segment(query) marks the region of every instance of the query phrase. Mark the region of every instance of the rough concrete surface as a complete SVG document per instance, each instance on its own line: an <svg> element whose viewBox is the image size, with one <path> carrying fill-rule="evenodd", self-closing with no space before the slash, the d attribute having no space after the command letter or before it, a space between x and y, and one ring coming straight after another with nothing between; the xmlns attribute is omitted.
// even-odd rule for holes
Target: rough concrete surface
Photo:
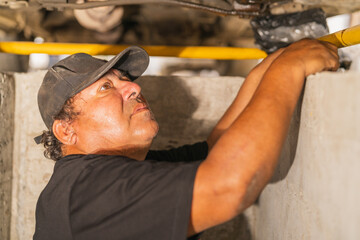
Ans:
<svg viewBox="0 0 360 240"><path fill-rule="evenodd" d="M169 148L182 145L188 143L205 140L214 125L226 110L226 107L230 105L243 81L243 78L225 77L215 77L211 78L195 77L153 77L150 76L142 78L138 81L144 95L149 102L151 108L155 115L160 127L159 133L152 147L154 149L160 149Z"/></svg>
<svg viewBox="0 0 360 240"><path fill-rule="evenodd" d="M271 182L265 189L256 203L242 215L230 222L205 232L202 239L235 240L245 239L250 240L329 239L360 239L360 193L358 185L360 178L358 171L360 167L360 128L358 124L360 120L360 85L356 71L343 73L323 73L310 77L307 81L302 108L300 104L293 118L289 134L285 143L278 167ZM161 127L160 133L154 144L154 148L166 148L204 139L213 125L230 103L242 82L242 78L220 77L216 78L144 77L139 81ZM51 175L53 162L42 157L42 146L36 146L32 139L44 129L36 104L36 94L44 72L36 72L27 74L15 74L16 82L16 99L13 174L13 189L11 239L31 239L34 229L34 213L37 197Z"/></svg>
<svg viewBox="0 0 360 240"><path fill-rule="evenodd" d="M12 167L13 142L14 122L15 96L15 90L14 79L11 75L7 75L0 73L0 239L6 240L10 239L10 229L11 209Z"/></svg>
<svg viewBox="0 0 360 240"><path fill-rule="evenodd" d="M288 162L292 162L286 170L286 178L278 177L282 171L275 172L274 179L283 179L274 181L265 188L257 204L247 211L252 221L251 226L253 239L274 239L279 240L298 239L355 240L360 239L360 193L359 188L360 176L359 172L360 166L360 129L359 125L360 119L360 83L357 71L346 73L324 73L309 77L307 81L305 91L301 114L301 120L297 148L289 151L296 150L295 159L281 158L279 165Z"/></svg>
<svg viewBox="0 0 360 240"><path fill-rule="evenodd" d="M33 138L41 133L45 128L40 116L37 105L36 95L45 72L35 72L26 74L15 74L16 92L15 123L14 145L13 166L13 191L12 210L11 233L11 239L16 240L31 239L34 231L35 217L35 208L37 199L41 191L48 181L51 175L53 166L53 162L44 158L42 152L42 147L35 144Z"/></svg>
<svg viewBox="0 0 360 240"><path fill-rule="evenodd" d="M196 77L191 78L169 77L143 77L137 81L143 87L143 92L156 116L161 129L153 145L154 150L168 148L205 139L208 133L216 121L230 104L243 80L242 78L227 77L207 79ZM16 82L16 92L15 131L15 139L13 167L13 190L11 240L31 239L35 228L34 215L37 198L49 179L53 169L53 161L45 159L42 153L44 147L35 145L33 138L42 132L45 128L38 111L36 95L45 71L23 74L15 74ZM219 81L223 87L218 88ZM216 94L217 98L211 97Z"/></svg>

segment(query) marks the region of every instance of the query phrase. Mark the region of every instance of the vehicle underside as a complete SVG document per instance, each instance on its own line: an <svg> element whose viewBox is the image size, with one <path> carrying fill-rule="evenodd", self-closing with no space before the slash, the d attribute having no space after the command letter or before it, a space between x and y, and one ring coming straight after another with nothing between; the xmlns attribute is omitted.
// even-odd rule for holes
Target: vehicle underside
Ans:
<svg viewBox="0 0 360 240"><path fill-rule="evenodd" d="M306 0L189 0L115 0L99 1L77 0L31 0L27 1L11 0L0 0L0 29L7 33L17 33L21 39L30 40L41 36L45 41L66 42L87 42L137 44L202 45L239 45L239 39L252 38L252 33L249 23L249 19L259 16L307 10L311 8L322 7L328 16L360 10L360 2L351 0L334 1L316 0L312 1Z"/></svg>
<svg viewBox="0 0 360 240"><path fill-rule="evenodd" d="M259 47L259 42L267 42L257 38L257 45L253 39L259 36L256 32L261 25L251 23L254 19L263 18L272 19L280 14L289 14L300 11L300 16L287 18L276 22L279 26L290 23L296 25L302 17L307 24L315 18L313 14L302 14L302 12L312 9L323 9L323 18L344 13L350 13L360 10L360 2L355 0L340 0L336 1L316 0L189 0L108 0L103 1L75 0L31 0L27 1L15 0L0 0L0 41L36 41L41 38L41 42L94 43L99 43L133 45L200 46ZM189 68L190 64L196 68L203 68L216 69L220 74L231 75L239 74L230 70L236 67L230 64L218 63L212 60L210 64L202 62L199 67L198 63L186 64L177 68ZM322 35L327 31L326 23L320 21L323 29L313 28L313 32ZM280 33L270 33L277 35L281 37ZM293 31L286 28L285 32ZM296 28L302 31L304 28Z"/></svg>

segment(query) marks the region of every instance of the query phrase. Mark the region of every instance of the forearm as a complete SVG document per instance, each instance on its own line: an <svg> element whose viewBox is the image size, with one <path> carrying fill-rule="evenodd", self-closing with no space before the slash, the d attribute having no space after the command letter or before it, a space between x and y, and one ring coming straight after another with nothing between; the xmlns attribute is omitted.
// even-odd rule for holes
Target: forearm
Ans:
<svg viewBox="0 0 360 240"><path fill-rule="evenodd" d="M203 230L208 226L217 225L234 217L254 201L269 179L274 169L291 116L296 103L296 99L302 88L303 76L287 79L287 75L276 76L276 72L269 71L264 77L249 104L228 129L218 140L210 152L207 158L198 169L194 187L193 210L193 222L198 222L198 226L194 224L195 232ZM196 219L204 215L217 217L214 219ZM287 89L293 89L298 93L289 94ZM211 201L207 201L206 197L199 196L212 196Z"/></svg>
<svg viewBox="0 0 360 240"><path fill-rule="evenodd" d="M212 131L207 140L210 150L212 147L223 133L227 130L248 104L252 98L264 74L267 70L270 65L283 50L282 48L276 52L270 55L266 58L253 69L248 75L245 79L237 94L237 95L232 103Z"/></svg>
<svg viewBox="0 0 360 240"><path fill-rule="evenodd" d="M209 156L209 159L213 159L222 167L223 178L231 176L241 178L240 182L252 187L247 188L243 203L240 209L243 209L250 204L263 188L271 176L276 165L282 144L285 138L292 114L303 86L304 76L302 73L296 72L296 68L292 71L287 70L284 65L276 64L265 75L250 103L243 112L217 142ZM224 161L224 159L233 159L230 161Z"/></svg>
<svg viewBox="0 0 360 240"><path fill-rule="evenodd" d="M200 165L196 175L192 205L191 220L192 226L188 229L193 229L197 232L229 220L237 215L254 201L271 177L275 168L282 145L286 136L291 117L297 103L306 76L324 70L335 70L338 66L337 48L330 44L307 39L298 42L285 49L274 61L267 70L250 101L245 108L219 138L214 145L205 161Z"/></svg>

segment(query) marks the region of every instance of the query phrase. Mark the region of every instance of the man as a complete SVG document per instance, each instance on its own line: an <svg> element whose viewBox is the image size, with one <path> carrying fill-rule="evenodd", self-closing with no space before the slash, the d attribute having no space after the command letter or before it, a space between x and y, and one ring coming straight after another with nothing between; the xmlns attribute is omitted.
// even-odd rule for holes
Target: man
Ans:
<svg viewBox="0 0 360 240"><path fill-rule="evenodd" d="M49 131L44 133L41 140L46 148L46 155L56 160L53 176L39 198L36 213L36 230L33 239L184 239L233 218L253 203L272 175L295 107L307 76L323 70L337 70L338 64L337 48L330 44L314 40L304 39L270 55L249 74L234 101L209 136L206 142L186 146L168 151L149 151L153 139L157 134L158 126L138 85L133 82L147 68L148 56L142 49L135 47L128 48L107 62L82 54L75 54L59 62L48 71L38 94L38 104L43 119Z"/></svg>

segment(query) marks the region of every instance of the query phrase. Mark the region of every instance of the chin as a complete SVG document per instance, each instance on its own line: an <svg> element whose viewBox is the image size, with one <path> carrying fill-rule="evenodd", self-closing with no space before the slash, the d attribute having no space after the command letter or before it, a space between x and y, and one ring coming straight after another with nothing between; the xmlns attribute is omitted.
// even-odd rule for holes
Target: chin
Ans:
<svg viewBox="0 0 360 240"><path fill-rule="evenodd" d="M154 139L157 135L159 131L159 126L157 122L155 120L155 124L156 126L154 128L154 134L152 138Z"/></svg>
<svg viewBox="0 0 360 240"><path fill-rule="evenodd" d="M151 131L149 131L149 137L151 140L155 138L157 135L159 130L159 126L157 122L155 120L152 122Z"/></svg>
<svg viewBox="0 0 360 240"><path fill-rule="evenodd" d="M149 122L144 126L139 129L136 130L134 136L136 136L137 139L142 139L140 140L148 143L150 142L151 143L158 133L159 129L159 127L158 123L154 120L153 120Z"/></svg>
<svg viewBox="0 0 360 240"><path fill-rule="evenodd" d="M157 136L159 130L159 126L152 112L150 110L150 118L149 125L150 125L149 127L153 133L153 134L152 138L156 137L156 134Z"/></svg>

